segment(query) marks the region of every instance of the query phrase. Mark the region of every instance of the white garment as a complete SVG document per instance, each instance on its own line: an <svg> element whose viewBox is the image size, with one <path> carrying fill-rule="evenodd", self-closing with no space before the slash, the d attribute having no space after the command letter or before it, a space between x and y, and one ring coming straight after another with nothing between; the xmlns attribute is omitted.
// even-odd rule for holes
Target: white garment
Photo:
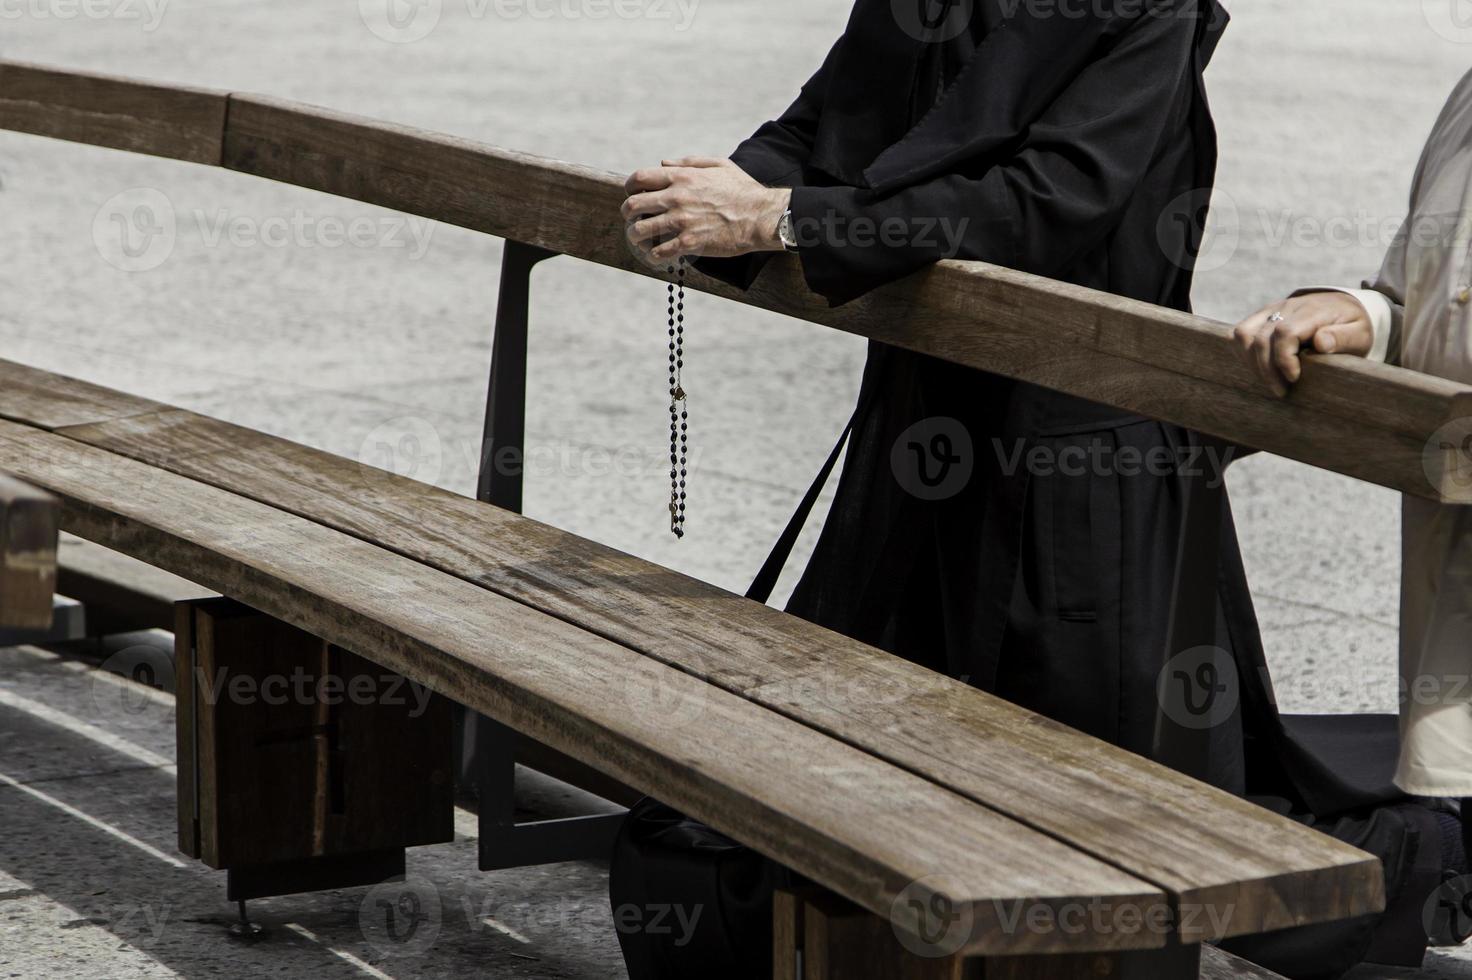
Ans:
<svg viewBox="0 0 1472 980"><path fill-rule="evenodd" d="M1472 507L1447 505L1407 496L1403 504L1403 555L1400 652L1402 750L1395 783L1413 796L1472 797ZM1363 302L1376 328L1376 353L1387 350L1390 360L1412 370L1472 384L1472 75L1461 81L1439 118L1421 160L1413 186L1408 218L1390 251L1377 280L1364 290L1346 290Z"/></svg>

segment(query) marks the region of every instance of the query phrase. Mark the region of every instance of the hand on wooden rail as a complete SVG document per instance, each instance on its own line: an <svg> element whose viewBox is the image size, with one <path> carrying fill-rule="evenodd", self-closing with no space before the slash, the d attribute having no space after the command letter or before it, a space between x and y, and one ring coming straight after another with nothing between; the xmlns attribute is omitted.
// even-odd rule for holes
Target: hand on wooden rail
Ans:
<svg viewBox="0 0 1472 980"><path fill-rule="evenodd" d="M791 189L765 187L727 158L690 157L663 161L660 167L637 170L624 183L628 196L620 209L628 227L628 239L645 258L655 265L669 264L684 256L730 257L757 251L782 251L778 223L790 204Z"/></svg>
<svg viewBox="0 0 1472 980"><path fill-rule="evenodd" d="M1365 308L1351 295L1341 292L1318 292L1269 303L1238 324L1233 333L1246 358L1277 397L1284 397L1301 375L1300 353L1307 347L1320 354L1337 353L1365 356L1371 351L1374 341L1373 326Z"/></svg>

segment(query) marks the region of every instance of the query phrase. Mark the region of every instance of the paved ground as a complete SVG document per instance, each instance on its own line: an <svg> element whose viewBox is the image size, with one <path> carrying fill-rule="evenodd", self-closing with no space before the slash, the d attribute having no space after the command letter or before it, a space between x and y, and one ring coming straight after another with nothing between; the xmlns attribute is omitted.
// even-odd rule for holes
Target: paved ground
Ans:
<svg viewBox="0 0 1472 980"><path fill-rule="evenodd" d="M0 135L0 350L3 355L155 396L466 490L472 485L500 244L472 234L245 177L18 136ZM597 16L608 4L429 0L396 7L419 16L389 22L384 0L98 0L0 0L0 55L286 96L622 171L676 152L722 152L788 100L844 21L846 0L643 0L635 18ZM472 847L462 844L419 853L414 870L439 888L445 932L425 958L386 961L357 925L361 892L262 904L276 940L243 955L220 939L223 889L216 876L171 864L167 719L152 727L92 709L96 684L65 664L18 651L0 664L0 779L0 817L0 972L16 976L381 975L620 976L595 869L576 865L514 875L470 875ZM528 513L730 587L743 586L841 424L853 396L863 348L851 338L695 297L686 386L693 392L695 467L689 536L677 546L663 530L663 292L648 283L562 258L537 273ZM1240 8L1210 76L1224 149L1213 247L1196 295L1201 311L1227 320L1300 283L1354 281L1372 272L1400 214L1419 146L1444 96L1472 61L1472 35L1452 16L1459 0L1257 0ZM1236 466L1231 487L1281 698L1287 708L1391 710L1394 704L1398 524L1394 495L1271 458ZM142 272L116 268L94 246L117 204L150 200L176 217L173 248ZM326 248L317 235L354 218L373 222L373 245ZM274 218L303 226L285 245L258 240ZM1437 956L1431 976L1472 976L1472 965ZM498 928L462 911L488 894Z"/></svg>

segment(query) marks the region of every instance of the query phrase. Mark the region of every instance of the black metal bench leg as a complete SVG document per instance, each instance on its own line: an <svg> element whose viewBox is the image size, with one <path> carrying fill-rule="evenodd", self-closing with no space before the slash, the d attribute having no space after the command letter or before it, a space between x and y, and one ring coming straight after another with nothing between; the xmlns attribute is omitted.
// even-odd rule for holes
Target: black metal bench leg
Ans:
<svg viewBox="0 0 1472 980"><path fill-rule="evenodd" d="M577 860L604 860L611 856L614 842L624 820L624 813L601 814L517 823L515 815L515 752L519 737L516 732L481 715L477 722L481 784L479 818L479 868L485 871Z"/></svg>
<svg viewBox="0 0 1472 980"><path fill-rule="evenodd" d="M496 317L477 495L478 499L520 513L522 509L522 454L524 450L530 291L530 274L537 264L558 254L544 249L508 240L504 248Z"/></svg>
<svg viewBox="0 0 1472 980"><path fill-rule="evenodd" d="M623 814L599 815L520 823L515 820L515 784L517 733L489 718L462 708L460 745L468 757L462 761L461 775L475 782L479 798L479 852L482 871L566 861L609 857ZM518 513L522 511L530 288L530 275L535 265L559 253L507 240L503 256L477 493L477 499Z"/></svg>

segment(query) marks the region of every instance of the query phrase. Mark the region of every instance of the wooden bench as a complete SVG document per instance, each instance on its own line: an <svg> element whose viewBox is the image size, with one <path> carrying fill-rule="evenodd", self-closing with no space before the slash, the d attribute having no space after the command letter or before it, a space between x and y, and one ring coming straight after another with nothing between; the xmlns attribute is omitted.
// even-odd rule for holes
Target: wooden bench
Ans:
<svg viewBox="0 0 1472 980"><path fill-rule="evenodd" d="M778 959L801 943L857 928L915 970L963 974L968 956L989 958L988 976L1197 976L1202 942L1376 912L1384 903L1376 860L1189 778L785 614L515 514L217 420L9 362L0 369L0 466L62 498L66 529L180 575L423 684L748 843L826 889L824 895L785 898ZM693 287L1115 405L1430 498L1472 503L1472 463L1435 434L1472 416L1472 388L1350 359L1312 358L1292 399L1269 398L1232 353L1225 325L975 263L946 262L836 312L805 291L792 261L779 259L748 294L693 276ZM496 363L502 382L490 405L503 442L520 445L517 359L530 266L548 254L567 254L648 275L623 245L615 176L268 98L187 90L0 62L0 127L213 164L433 217L508 238ZM938 909L966 922L950 957L901 956L894 938L936 935ZM1066 928L1085 909L1106 909L1106 924ZM1233 969L1209 952L1205 972Z"/></svg>
<svg viewBox="0 0 1472 980"><path fill-rule="evenodd" d="M445 694L740 838L866 911L923 932L918 910L954 907L968 925L957 953L1004 958L1051 953L1098 953L1152 977L1170 973L1141 952L1191 956L1200 942L1375 911L1384 902L1378 861L1202 783L774 610L520 516L290 442L13 363L0 364L0 465L60 497L67 530L196 581ZM1069 929L1083 910L1101 910L1119 929ZM847 697L844 690L887 692L885 697ZM102 411L77 413L78 395Z"/></svg>

